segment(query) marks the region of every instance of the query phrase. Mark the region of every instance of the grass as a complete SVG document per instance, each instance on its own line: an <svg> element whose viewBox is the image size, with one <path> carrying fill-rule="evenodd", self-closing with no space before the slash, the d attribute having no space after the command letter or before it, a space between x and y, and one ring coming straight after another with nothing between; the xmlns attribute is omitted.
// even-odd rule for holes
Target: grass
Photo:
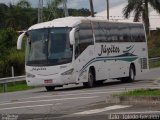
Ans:
<svg viewBox="0 0 160 120"><path fill-rule="evenodd" d="M118 95L122 96L131 97L129 96L138 97L148 97L146 96L150 97L148 96L155 97L159 97L160 95L160 89L139 89L135 90L126 92L124 92Z"/></svg>
<svg viewBox="0 0 160 120"><path fill-rule="evenodd" d="M6 92L10 92L21 91L26 90L34 88L32 87L27 86L26 82L14 82L16 83L11 83L7 84L7 88ZM4 92L4 90L3 85L0 85L0 93Z"/></svg>
<svg viewBox="0 0 160 120"><path fill-rule="evenodd" d="M153 68L160 67L160 61L155 61L157 62L152 62L149 64L150 68Z"/></svg>

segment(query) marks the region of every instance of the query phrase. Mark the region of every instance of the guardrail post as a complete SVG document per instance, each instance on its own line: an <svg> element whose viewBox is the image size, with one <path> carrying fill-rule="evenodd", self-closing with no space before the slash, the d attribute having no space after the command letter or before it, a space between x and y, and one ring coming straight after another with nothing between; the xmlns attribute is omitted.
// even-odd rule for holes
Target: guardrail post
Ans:
<svg viewBox="0 0 160 120"><path fill-rule="evenodd" d="M16 77L14 75L14 67L12 65L11 69L12 73L12 77ZM13 85L15 85L15 82L13 82Z"/></svg>
<svg viewBox="0 0 160 120"><path fill-rule="evenodd" d="M7 83L4 83L3 86L3 92L7 92Z"/></svg>
<svg viewBox="0 0 160 120"><path fill-rule="evenodd" d="M14 67L12 65L11 69L12 73L12 77L14 77Z"/></svg>

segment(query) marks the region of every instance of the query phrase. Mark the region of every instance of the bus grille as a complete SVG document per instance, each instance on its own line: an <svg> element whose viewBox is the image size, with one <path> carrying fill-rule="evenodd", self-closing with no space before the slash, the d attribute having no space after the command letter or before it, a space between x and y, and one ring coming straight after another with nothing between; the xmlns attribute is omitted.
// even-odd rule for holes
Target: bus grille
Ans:
<svg viewBox="0 0 160 120"><path fill-rule="evenodd" d="M141 58L141 69L147 69L148 68L147 65L147 58Z"/></svg>

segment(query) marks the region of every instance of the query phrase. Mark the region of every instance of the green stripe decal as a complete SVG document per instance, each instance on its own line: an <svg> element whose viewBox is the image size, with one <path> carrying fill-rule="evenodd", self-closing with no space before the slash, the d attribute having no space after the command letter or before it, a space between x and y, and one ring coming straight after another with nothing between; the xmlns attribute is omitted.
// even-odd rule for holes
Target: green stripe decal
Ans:
<svg viewBox="0 0 160 120"><path fill-rule="evenodd" d="M106 60L107 61L116 60L130 62L134 61L139 58L136 56L120 56L114 57L116 56L112 57L98 57L91 60L80 70L81 73L89 66L93 63L97 61L102 61Z"/></svg>
<svg viewBox="0 0 160 120"><path fill-rule="evenodd" d="M130 51L134 48L134 45L126 48L128 49L127 50L122 52L127 53Z"/></svg>

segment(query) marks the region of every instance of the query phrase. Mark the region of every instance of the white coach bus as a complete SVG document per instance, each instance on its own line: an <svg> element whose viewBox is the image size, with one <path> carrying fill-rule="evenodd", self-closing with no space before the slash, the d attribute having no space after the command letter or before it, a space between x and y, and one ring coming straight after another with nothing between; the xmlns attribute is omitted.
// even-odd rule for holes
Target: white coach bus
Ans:
<svg viewBox="0 0 160 120"><path fill-rule="evenodd" d="M139 23L109 22L105 20L100 20L95 18L75 17L67 17L58 19L48 22L38 24L31 27L25 32L20 35L17 42L17 48L21 49L22 40L24 36L27 36L26 55L26 81L29 86L45 86L48 91L54 90L55 87L71 84L77 84L82 83L88 87L93 87L97 83L101 83L107 79L118 79L124 81L133 81L138 74L145 72L149 69L148 64L148 52L146 36L143 24Z"/></svg>

